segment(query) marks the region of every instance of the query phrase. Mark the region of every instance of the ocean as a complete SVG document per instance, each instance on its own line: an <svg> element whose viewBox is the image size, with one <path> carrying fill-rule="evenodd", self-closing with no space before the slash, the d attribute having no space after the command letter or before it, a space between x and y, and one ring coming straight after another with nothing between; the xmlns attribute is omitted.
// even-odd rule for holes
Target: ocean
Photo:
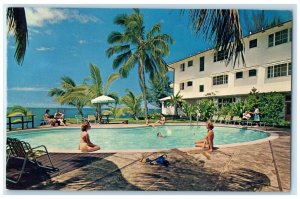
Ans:
<svg viewBox="0 0 300 199"><path fill-rule="evenodd" d="M46 109L49 109L50 111L50 115L54 115L56 109L60 109L59 110L61 113L63 109L65 112L65 118L75 118L75 115L79 115L78 112L79 111L75 108L36 108L26 108L31 111L34 116L35 114L34 120L35 126L39 126L43 118L43 114L45 113ZM83 114L86 119L88 115L93 115L96 113L96 109L94 108L83 108ZM161 109L149 109L149 113L152 114L156 112L156 113L160 113L161 111ZM122 118L129 118L131 117L130 114L125 114L120 117ZM8 113L9 111L11 108L12 107L8 107L7 109ZM103 108L102 111L104 110ZM18 125L13 125L16 126Z"/></svg>

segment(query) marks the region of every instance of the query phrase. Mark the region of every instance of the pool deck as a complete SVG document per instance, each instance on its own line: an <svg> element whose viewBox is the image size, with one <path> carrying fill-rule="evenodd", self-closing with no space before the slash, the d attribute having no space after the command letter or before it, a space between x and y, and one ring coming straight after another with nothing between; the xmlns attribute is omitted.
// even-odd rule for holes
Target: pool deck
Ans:
<svg viewBox="0 0 300 199"><path fill-rule="evenodd" d="M54 190L75 191L79 190L84 191L202 191L198 193L206 193L203 191L249 191L272 192L289 192L291 188L291 133L289 129L279 129L267 127L269 132L275 132L278 136L273 139L262 142L251 143L244 145L237 145L225 147L221 146L211 153L200 149L174 149L155 151L122 151L94 153L51 153L52 160L59 171L52 172L39 169L29 168L29 173L23 176L20 183L16 184L7 183L7 193L16 193L11 190ZM155 164L151 165L140 160L147 158L155 159L154 158L166 153L167 159L170 163L169 167ZM109 128L120 127L132 127L141 125L114 124L104 125L93 124L93 127ZM257 127L257 129L266 130L266 127ZM72 125L67 128L79 127L77 125ZM10 169L6 172L9 176Z"/></svg>

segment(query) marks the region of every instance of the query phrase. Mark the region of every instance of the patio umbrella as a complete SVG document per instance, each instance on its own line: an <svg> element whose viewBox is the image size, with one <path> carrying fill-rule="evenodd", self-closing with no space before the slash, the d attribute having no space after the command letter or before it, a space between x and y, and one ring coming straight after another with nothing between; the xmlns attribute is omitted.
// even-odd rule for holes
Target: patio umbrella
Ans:
<svg viewBox="0 0 300 199"><path fill-rule="evenodd" d="M101 104L99 105L104 104L114 103L115 101L116 100L110 97L105 95L102 95L96 98L91 100L91 103L96 104ZM100 108L100 116L101 114L101 106Z"/></svg>
<svg viewBox="0 0 300 199"><path fill-rule="evenodd" d="M96 104L105 104L114 103L115 101L116 100L108 96L103 95L101 96L100 96L96 98L91 100L91 103Z"/></svg>

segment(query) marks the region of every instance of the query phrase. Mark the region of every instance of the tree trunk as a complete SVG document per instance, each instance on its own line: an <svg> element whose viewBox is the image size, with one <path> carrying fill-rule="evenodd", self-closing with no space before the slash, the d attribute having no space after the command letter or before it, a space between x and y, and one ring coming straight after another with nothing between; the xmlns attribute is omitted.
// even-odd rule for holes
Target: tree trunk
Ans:
<svg viewBox="0 0 300 199"><path fill-rule="evenodd" d="M147 119L148 115L148 109L147 105L146 90L147 89L146 86L145 80L144 67L142 62L143 61L139 59L139 65L138 70L139 78L139 82L142 92L144 102L145 112L145 116Z"/></svg>
<svg viewBox="0 0 300 199"><path fill-rule="evenodd" d="M84 118L83 114L82 109L81 107L77 107L78 111L78 112L82 117L83 118Z"/></svg>

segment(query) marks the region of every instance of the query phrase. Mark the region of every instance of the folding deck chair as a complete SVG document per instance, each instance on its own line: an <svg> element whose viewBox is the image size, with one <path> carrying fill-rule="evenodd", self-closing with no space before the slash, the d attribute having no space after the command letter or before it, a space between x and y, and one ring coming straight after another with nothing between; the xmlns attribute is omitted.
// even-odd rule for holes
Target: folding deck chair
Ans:
<svg viewBox="0 0 300 199"><path fill-rule="evenodd" d="M6 150L7 154L6 161L6 166L8 166L9 160L12 158L22 159L22 165L21 170L18 171L16 179L12 179L7 176L7 180L13 183L18 183L20 180L25 170L25 168L27 161L33 163L39 167L54 170L52 171L57 171L58 169L54 167L46 147L42 145L32 148L29 143L20 140L15 138L7 138L7 145ZM47 155L48 158L51 165L52 166L46 166L42 165L38 160L37 162L37 157L39 157L43 155Z"/></svg>

